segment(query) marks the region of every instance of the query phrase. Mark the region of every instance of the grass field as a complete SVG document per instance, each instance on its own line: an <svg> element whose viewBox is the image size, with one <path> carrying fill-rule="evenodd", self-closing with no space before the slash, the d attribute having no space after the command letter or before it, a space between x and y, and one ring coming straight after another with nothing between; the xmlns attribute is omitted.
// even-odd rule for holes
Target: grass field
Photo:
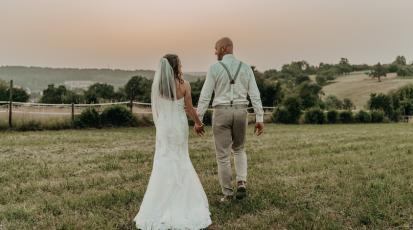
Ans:
<svg viewBox="0 0 413 230"><path fill-rule="evenodd" d="M413 126L405 124L371 124L367 125L341 125L307 126L267 125L266 133L260 138L252 136L252 126L248 129L249 183L249 198L245 201L226 204L219 203L220 191L217 178L214 151L210 127L205 138L190 136L190 151L191 157L209 199L213 223L210 229L393 229L413 229ZM152 165L155 132L153 128L127 128L121 129L45 131L41 132L0 132L0 229L134 229L132 221L137 212L147 185Z"/></svg>
<svg viewBox="0 0 413 230"><path fill-rule="evenodd" d="M367 75L360 72L356 72L349 75L343 76L338 77L335 81L336 82L323 87L324 95L334 95L341 99L347 98L351 99L358 109L363 109L370 97L370 93L388 93L389 91L397 89L408 84L413 84L413 78L405 78L397 77L396 74L388 74L388 76L382 78L382 82L378 82L377 79L373 79Z"/></svg>

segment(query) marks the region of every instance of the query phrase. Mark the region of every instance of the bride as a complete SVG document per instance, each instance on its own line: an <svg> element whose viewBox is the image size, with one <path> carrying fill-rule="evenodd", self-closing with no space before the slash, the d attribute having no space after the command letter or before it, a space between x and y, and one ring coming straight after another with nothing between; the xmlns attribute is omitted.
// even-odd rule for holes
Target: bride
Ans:
<svg viewBox="0 0 413 230"><path fill-rule="evenodd" d="M186 113L192 118L198 127L203 125L192 105L190 84L182 78L181 64L177 55L168 54L161 59L153 81L151 94L153 119L156 127L156 143L153 167L148 186L138 213L134 220L138 229L200 229L208 227L211 223L208 201L199 179L189 157L188 148L188 123Z"/></svg>

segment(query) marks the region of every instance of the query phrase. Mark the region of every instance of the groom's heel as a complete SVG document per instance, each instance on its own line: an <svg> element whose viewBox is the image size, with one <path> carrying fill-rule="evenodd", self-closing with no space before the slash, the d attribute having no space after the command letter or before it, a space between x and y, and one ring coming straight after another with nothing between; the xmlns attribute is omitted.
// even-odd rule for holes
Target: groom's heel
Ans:
<svg viewBox="0 0 413 230"><path fill-rule="evenodd" d="M237 200L241 200L245 198L246 198L247 194L247 191L245 187L238 187L236 194L236 198Z"/></svg>

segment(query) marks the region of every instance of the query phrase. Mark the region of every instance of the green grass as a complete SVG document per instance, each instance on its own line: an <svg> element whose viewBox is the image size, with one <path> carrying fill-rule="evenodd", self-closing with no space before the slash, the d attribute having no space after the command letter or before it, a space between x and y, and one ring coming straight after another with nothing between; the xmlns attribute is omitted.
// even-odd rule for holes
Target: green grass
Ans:
<svg viewBox="0 0 413 230"><path fill-rule="evenodd" d="M253 126L249 127L247 146L249 161L249 199L224 205L218 202L221 194L216 173L215 155L210 127L205 138L190 136L190 150L191 158L209 199L213 223L211 229L401 229L413 228L413 126L406 124L371 124L367 125L339 125L307 126L267 125L266 133L260 138L252 136ZM152 166L155 132L153 128L127 128L121 129L44 131L40 132L0 132L0 229L134 229L132 220L137 213L147 185Z"/></svg>

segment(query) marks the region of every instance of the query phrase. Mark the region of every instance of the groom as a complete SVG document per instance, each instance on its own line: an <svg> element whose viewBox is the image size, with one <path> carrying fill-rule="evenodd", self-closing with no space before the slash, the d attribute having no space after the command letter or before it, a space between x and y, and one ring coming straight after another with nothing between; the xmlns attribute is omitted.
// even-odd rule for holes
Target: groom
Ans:
<svg viewBox="0 0 413 230"><path fill-rule="evenodd" d="M207 74L198 103L197 112L201 119L201 121L208 108L213 91L215 94L212 106L214 107L213 122L213 134L214 136L219 180L224 196L221 201L228 201L232 199L234 195L232 183L232 174L230 158L231 150L234 152L234 159L236 172L237 190L235 195L237 199L242 199L246 197L247 193L246 187L247 175L247 157L244 146L247 126L247 107L249 103L247 99L247 94L250 97L256 116L255 134L258 136L262 134L264 129L263 118L263 110L259 92L253 72L250 66L236 59L233 54L233 43L230 38L224 37L216 42L215 49L215 55L217 56L218 62L211 66ZM195 126L194 128L197 133L202 135L204 133L203 126Z"/></svg>

